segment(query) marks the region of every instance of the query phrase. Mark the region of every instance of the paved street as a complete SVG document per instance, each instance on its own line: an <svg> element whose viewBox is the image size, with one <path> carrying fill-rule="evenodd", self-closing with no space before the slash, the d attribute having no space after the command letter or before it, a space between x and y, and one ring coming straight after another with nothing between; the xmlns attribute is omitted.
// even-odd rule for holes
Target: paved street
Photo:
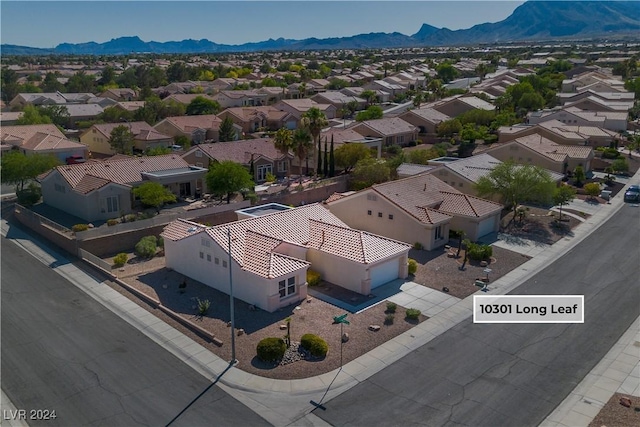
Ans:
<svg viewBox="0 0 640 427"><path fill-rule="evenodd" d="M26 420L30 425L73 426L106 425L111 426L166 425L199 395L204 393L172 426L220 425L268 425L263 419L216 386L209 388L212 383L136 329L10 241L2 237L2 305L1 309L2 333L2 389L17 409L41 409L56 410L57 419L49 421Z"/></svg>
<svg viewBox="0 0 640 427"><path fill-rule="evenodd" d="M537 426L574 388L599 361L640 314L640 293L637 288L640 271L640 229L638 225L639 209L626 205L606 223L560 259L527 281L516 292L520 294L585 294L585 324L473 324L470 318L324 405L326 410L315 409L314 414L335 426L433 425L438 426L468 425L473 426Z"/></svg>

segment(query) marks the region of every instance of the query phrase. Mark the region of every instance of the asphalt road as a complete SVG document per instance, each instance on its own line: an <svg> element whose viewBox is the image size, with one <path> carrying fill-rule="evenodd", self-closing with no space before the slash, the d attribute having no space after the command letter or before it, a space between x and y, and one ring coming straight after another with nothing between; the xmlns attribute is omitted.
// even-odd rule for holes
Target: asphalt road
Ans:
<svg viewBox="0 0 640 427"><path fill-rule="evenodd" d="M538 426L600 360L640 314L640 209L626 205L611 219L568 253L519 287L513 294L583 294L585 298L585 324L473 324L470 318L343 394L325 404L326 410L315 409L313 413L335 426Z"/></svg>
<svg viewBox="0 0 640 427"><path fill-rule="evenodd" d="M63 426L67 427L96 425L115 426L165 426L198 396L205 393L171 425L178 426L260 426L269 424L245 406L234 399L206 379L134 328L8 240L2 238L1 317L1 368L2 388L17 409L36 410L55 410L57 418L49 421L26 420L30 425Z"/></svg>

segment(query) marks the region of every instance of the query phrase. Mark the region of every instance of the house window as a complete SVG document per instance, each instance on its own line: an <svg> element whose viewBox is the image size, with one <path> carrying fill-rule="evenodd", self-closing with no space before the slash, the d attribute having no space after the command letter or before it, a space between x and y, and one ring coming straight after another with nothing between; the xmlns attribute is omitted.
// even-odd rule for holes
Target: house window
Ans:
<svg viewBox="0 0 640 427"><path fill-rule="evenodd" d="M223 268L227 268L228 263L226 262L228 261L224 260L222 262Z"/></svg>
<svg viewBox="0 0 640 427"><path fill-rule="evenodd" d="M450 185L455 187L456 184L455 181L451 181L451 184Z"/></svg>
<svg viewBox="0 0 640 427"><path fill-rule="evenodd" d="M290 295L296 294L295 293L295 277L291 277L286 280L283 280L279 281L279 292L280 298L284 298Z"/></svg>
<svg viewBox="0 0 640 427"><path fill-rule="evenodd" d="M195 152L195 156L198 157L202 157L202 152L200 150L196 150Z"/></svg>
<svg viewBox="0 0 640 427"><path fill-rule="evenodd" d="M210 247L211 243L210 240L209 240L205 238L201 238L201 242L202 246Z"/></svg>
<svg viewBox="0 0 640 427"><path fill-rule="evenodd" d="M463 183L461 181L458 185L459 187L463 187Z"/></svg>
<svg viewBox="0 0 640 427"><path fill-rule="evenodd" d="M389 214L388 217L389 220L393 220L393 214Z"/></svg>
<svg viewBox="0 0 640 427"><path fill-rule="evenodd" d="M376 201L377 201L377 196L374 194L368 194L367 196L367 200Z"/></svg>
<svg viewBox="0 0 640 427"><path fill-rule="evenodd" d="M404 143L404 135L399 135L401 136L397 136L397 143L400 144Z"/></svg>
<svg viewBox="0 0 640 427"><path fill-rule="evenodd" d="M210 262L211 262L211 256L212 255L208 254L205 256L207 257L207 261Z"/></svg>
<svg viewBox="0 0 640 427"><path fill-rule="evenodd" d="M56 183L54 186L55 191L62 193L66 193L66 189L64 185L61 185Z"/></svg>
<svg viewBox="0 0 640 427"><path fill-rule="evenodd" d="M371 216L372 215L372 211L370 210L368 210L367 213L367 215Z"/></svg>
<svg viewBox="0 0 640 427"><path fill-rule="evenodd" d="M196 166L199 167L203 167L203 163L199 162L196 162Z"/></svg>
<svg viewBox="0 0 640 427"><path fill-rule="evenodd" d="M385 142L387 146L392 145L394 141L394 137L386 137Z"/></svg>
<svg viewBox="0 0 640 427"><path fill-rule="evenodd" d="M119 212L118 201L118 196L112 196L106 198L107 212L111 213L114 212Z"/></svg>
<svg viewBox="0 0 640 427"><path fill-rule="evenodd" d="M214 261L216 265L219 265L220 263L220 259L217 257L216 256Z"/></svg>
<svg viewBox="0 0 640 427"><path fill-rule="evenodd" d="M435 229L435 240L440 240L443 238L442 231L442 226L437 226Z"/></svg>
<svg viewBox="0 0 640 427"><path fill-rule="evenodd" d="M286 160L278 162L278 172L283 173L287 171L287 161Z"/></svg>
<svg viewBox="0 0 640 427"><path fill-rule="evenodd" d="M378 212L378 217L380 218L384 217L383 216L382 212Z"/></svg>
<svg viewBox="0 0 640 427"><path fill-rule="evenodd" d="M263 165L258 165L256 169L257 173L257 181L265 181L267 177L267 174L271 174L272 172L272 165L270 164L267 164Z"/></svg>
<svg viewBox="0 0 640 427"><path fill-rule="evenodd" d="M199 257L202 259L204 259L204 252L200 251L199 253Z"/></svg>

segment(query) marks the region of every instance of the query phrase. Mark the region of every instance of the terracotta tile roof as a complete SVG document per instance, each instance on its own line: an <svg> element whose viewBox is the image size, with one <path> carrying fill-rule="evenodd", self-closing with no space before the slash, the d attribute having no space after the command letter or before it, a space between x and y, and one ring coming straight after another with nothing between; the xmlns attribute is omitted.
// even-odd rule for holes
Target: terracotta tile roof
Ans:
<svg viewBox="0 0 640 427"><path fill-rule="evenodd" d="M71 187L75 189L83 181L82 191L88 192L87 182L92 182L99 184L103 182L93 179L90 181L84 179L87 175L123 185L128 185L142 181L142 172L155 172L165 170L188 169L189 165L179 155L169 154L169 155L129 158L97 162L88 162L80 164L58 166L54 170L61 174Z"/></svg>
<svg viewBox="0 0 640 427"><path fill-rule="evenodd" d="M363 264L370 264L405 252L410 248L408 244L362 231L327 223L309 218L309 247L327 253Z"/></svg>
<svg viewBox="0 0 640 427"><path fill-rule="evenodd" d="M426 173L373 186L372 189L423 223L434 224L445 221L454 216L461 215L468 216L475 211L481 215L501 210L502 205L475 197L465 195L429 173ZM461 198L455 195L465 196Z"/></svg>
<svg viewBox="0 0 640 427"><path fill-rule="evenodd" d="M593 156L593 150L590 146L567 145L558 144L538 134L534 134L516 139L514 142L521 144L546 157L555 161L562 162L568 157L570 158L587 159Z"/></svg>
<svg viewBox="0 0 640 427"><path fill-rule="evenodd" d="M22 141L21 143L30 139L38 133L41 133L55 136L61 138L65 138L64 134L53 124L40 124L38 125L27 125L5 126L0 127L0 138L2 142L9 141Z"/></svg>
<svg viewBox="0 0 640 427"><path fill-rule="evenodd" d="M110 180L91 175L84 175L76 185L74 189L78 192L82 194L87 194L92 191L103 187L111 182Z"/></svg>
<svg viewBox="0 0 640 427"><path fill-rule="evenodd" d="M284 158L283 154L275 148L273 139L267 138L256 138L258 139L232 141L224 142L199 144L191 148L185 155L185 156L197 150L201 151L211 158L219 161L223 161L227 160L242 164L249 164L251 159L251 155L254 154L254 162L260 156L266 159L273 161Z"/></svg>
<svg viewBox="0 0 640 427"><path fill-rule="evenodd" d="M406 114L411 114L415 115L432 123L436 124L450 119L449 116L436 110L432 108L420 108L418 109L409 110Z"/></svg>
<svg viewBox="0 0 640 427"><path fill-rule="evenodd" d="M160 235L165 239L168 239L172 241L177 241L198 233L204 231L207 227L203 226L200 224L183 219L179 218L166 226Z"/></svg>
<svg viewBox="0 0 640 427"><path fill-rule="evenodd" d="M222 120L215 115L211 114L211 115L180 116L165 117L165 120L183 131L187 131L187 129L211 129L218 130Z"/></svg>
<svg viewBox="0 0 640 427"><path fill-rule="evenodd" d="M153 130L153 128L147 123L143 121L139 121L135 122L113 123L95 124L88 129L83 135L90 132L94 129L100 132L109 139L112 130L119 126L123 126L128 127L131 132L134 136L138 135L141 131L146 130Z"/></svg>
<svg viewBox="0 0 640 427"><path fill-rule="evenodd" d="M334 144L342 144L348 141L358 141L363 140L363 136L361 134L350 128L344 129L334 128L332 127L325 131L321 132L321 140L324 141L325 136L328 142L330 142L333 135Z"/></svg>
<svg viewBox="0 0 640 427"><path fill-rule="evenodd" d="M498 165L502 163L501 161L487 154L480 154L461 159L445 164L444 166L472 182L477 182L481 177L485 176Z"/></svg>
<svg viewBox="0 0 640 427"><path fill-rule="evenodd" d="M86 145L66 139L66 138L39 132L21 145L21 147L28 150L37 151L63 150L70 149L87 149Z"/></svg>
<svg viewBox="0 0 640 427"><path fill-rule="evenodd" d="M135 137L136 140L147 141L164 140L168 139L172 139L172 137L166 135L159 132L154 129L148 130L143 130L137 135Z"/></svg>
<svg viewBox="0 0 640 427"><path fill-rule="evenodd" d="M381 135L389 136L394 135L416 132L418 128L415 126L397 117L391 117L387 118L377 119L364 121L353 127L356 130L361 127L368 128Z"/></svg>
<svg viewBox="0 0 640 427"><path fill-rule="evenodd" d="M450 213L454 215L462 215L479 218L496 212L502 210L502 205L497 203L469 195L460 193L442 192L443 196L443 200L437 208L440 212Z"/></svg>
<svg viewBox="0 0 640 427"><path fill-rule="evenodd" d="M346 196L340 193L334 193L328 197L324 202L326 205L326 203L330 203L336 200L339 200L345 197Z"/></svg>
<svg viewBox="0 0 640 427"><path fill-rule="evenodd" d="M262 277L271 278L279 277L297 271L310 265L309 262L275 252L275 249L284 241L251 230L247 230L245 236L245 248L243 261L242 265L244 269Z"/></svg>

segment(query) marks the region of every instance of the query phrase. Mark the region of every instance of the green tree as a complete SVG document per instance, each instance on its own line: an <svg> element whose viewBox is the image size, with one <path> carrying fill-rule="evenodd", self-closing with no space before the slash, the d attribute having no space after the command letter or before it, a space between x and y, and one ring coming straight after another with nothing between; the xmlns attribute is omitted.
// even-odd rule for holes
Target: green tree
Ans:
<svg viewBox="0 0 640 427"><path fill-rule="evenodd" d="M372 105L376 103L377 103L378 99L376 92L372 90L364 90L360 95L360 97L366 100L366 102L367 108Z"/></svg>
<svg viewBox="0 0 640 427"><path fill-rule="evenodd" d="M285 158L289 156L289 152L293 149L293 133L288 129L284 128L280 128L274 136L274 146ZM287 168L286 175L289 176L289 168Z"/></svg>
<svg viewBox="0 0 640 427"><path fill-rule="evenodd" d="M419 149L410 151L406 155L408 162L415 164L419 164L426 165L430 159L431 160L440 157L440 153L435 149L431 148L429 149Z"/></svg>
<svg viewBox="0 0 640 427"><path fill-rule="evenodd" d="M462 130L462 126L461 122L457 119L449 119L438 124L436 129L438 136L445 137L449 137L454 135L458 133Z"/></svg>
<svg viewBox="0 0 640 427"><path fill-rule="evenodd" d="M148 181L133 189L133 194L140 199L143 205L155 208L158 214L160 212L160 208L167 202L176 202L176 197L170 190L159 183L151 181Z"/></svg>
<svg viewBox="0 0 640 427"><path fill-rule="evenodd" d="M0 159L0 168L1 170L0 179L3 184L16 184L16 192L23 191L26 182L34 179L39 175L50 170L61 163L56 158L50 155L46 155L36 154L28 156L16 150L2 155Z"/></svg>
<svg viewBox="0 0 640 427"><path fill-rule="evenodd" d="M551 200L554 192L555 184L548 172L544 169L537 166L529 165L519 165L511 161L507 161L498 165L487 174L479 179L475 187L479 197L493 196L497 195L501 197L502 202L513 210L515 221L517 205L527 202L547 203Z"/></svg>
<svg viewBox="0 0 640 427"><path fill-rule="evenodd" d="M233 141L237 139L237 133L235 128L234 123L230 117L226 117L222 122L220 126L219 133L219 142Z"/></svg>
<svg viewBox="0 0 640 427"><path fill-rule="evenodd" d="M372 185L385 182L390 179L391 172L389 166L383 161L370 157L358 161L352 173L353 187L358 190L369 187Z"/></svg>
<svg viewBox="0 0 640 427"><path fill-rule="evenodd" d="M593 182L585 184L584 189L589 198L594 198L599 195L601 190L600 188L600 184Z"/></svg>
<svg viewBox="0 0 640 427"><path fill-rule="evenodd" d="M570 202L574 199L576 194L576 190L572 187L568 185L561 185L555 188L553 198L553 203L559 207L559 220L562 221L562 207Z"/></svg>
<svg viewBox="0 0 640 427"><path fill-rule="evenodd" d="M147 156L154 156L170 154L172 152L171 148L163 146L155 146L157 147L148 148L146 149L144 154Z"/></svg>
<svg viewBox="0 0 640 427"><path fill-rule="evenodd" d="M133 121L134 117L133 113L129 111L122 108L112 106L104 109L102 113L97 118L107 123L120 123L129 121Z"/></svg>
<svg viewBox="0 0 640 427"><path fill-rule="evenodd" d="M586 178L585 174L584 169L581 165L577 165L579 166L576 166L573 172L574 180L576 186L581 187L583 183Z"/></svg>
<svg viewBox="0 0 640 427"><path fill-rule="evenodd" d="M124 125L121 125L114 128L110 133L110 137L108 141L113 150L117 153L122 154L132 154L133 147L134 143L134 136L128 126Z"/></svg>
<svg viewBox="0 0 640 427"><path fill-rule="evenodd" d="M524 93L520 98L517 104L518 108L524 109L528 111L532 111L539 110L543 108L545 104L545 99L540 94L536 93Z"/></svg>
<svg viewBox="0 0 640 427"><path fill-rule="evenodd" d="M71 77L69 79L66 85L67 91L71 93L91 93L95 90L96 82L93 76L87 74L82 70L77 72Z"/></svg>
<svg viewBox="0 0 640 427"><path fill-rule="evenodd" d="M329 124L329 123L324 113L318 107L312 107L302 114L300 123L302 127L307 128L313 137L314 147L319 144L321 130ZM318 152L313 155L317 160L320 155L319 149ZM320 173L320 170L316 169L316 174Z"/></svg>
<svg viewBox="0 0 640 427"><path fill-rule="evenodd" d="M294 131L292 139L292 150L295 154L299 161L300 174L300 183L302 180L302 164L303 160L306 160L306 174L308 175L309 172L308 159L309 152L313 149L312 136L310 132L305 128L299 128Z"/></svg>
<svg viewBox="0 0 640 427"><path fill-rule="evenodd" d="M446 83L447 83L453 80L457 77L459 73L453 66L453 65L447 62L443 62L436 67L436 71L437 73L438 79Z"/></svg>
<svg viewBox="0 0 640 427"><path fill-rule="evenodd" d="M49 116L43 114L37 107L30 105L26 105L23 111L22 115L16 122L17 125L27 125L46 124L50 124L53 122Z"/></svg>
<svg viewBox="0 0 640 427"><path fill-rule="evenodd" d="M64 85L58 81L58 78L62 76L58 73L48 72L45 77L40 87L44 92L61 92L65 91Z"/></svg>
<svg viewBox="0 0 640 427"><path fill-rule="evenodd" d="M344 144L337 148L334 153L335 159L335 164L347 173L349 173L355 166L361 160L371 157L371 151L366 145L358 143L347 143L349 144Z"/></svg>
<svg viewBox="0 0 640 427"><path fill-rule="evenodd" d="M375 105L367 108L366 110L358 112L356 115L356 121L364 121L368 120L379 119L383 117L383 109L379 106Z"/></svg>
<svg viewBox="0 0 640 427"><path fill-rule="evenodd" d="M220 112L221 108L220 104L214 100L208 99L202 96L197 96L187 105L186 110L186 115L196 115L217 114Z"/></svg>
<svg viewBox="0 0 640 427"><path fill-rule="evenodd" d="M36 107L43 116L47 116L51 119L52 123L59 127L65 127L68 125L70 116L67 107L63 105L48 105Z"/></svg>
<svg viewBox="0 0 640 427"><path fill-rule="evenodd" d="M223 161L218 163L214 163L210 166L209 171L206 176L206 181L208 189L211 193L219 197L225 197L228 205L233 194L246 189L252 189L254 185L252 178L246 168L239 164L232 161Z"/></svg>
<svg viewBox="0 0 640 427"><path fill-rule="evenodd" d="M323 170L323 175L326 177L330 176L329 175L329 164L328 145L327 138L325 137L324 149Z"/></svg>
<svg viewBox="0 0 640 427"><path fill-rule="evenodd" d="M629 169L629 165L626 159L622 158L620 158L613 161L611 166L614 172L618 173L623 172L627 172Z"/></svg>
<svg viewBox="0 0 640 427"><path fill-rule="evenodd" d="M335 174L335 161L334 142L334 138L332 133L329 156L329 176L334 178Z"/></svg>

